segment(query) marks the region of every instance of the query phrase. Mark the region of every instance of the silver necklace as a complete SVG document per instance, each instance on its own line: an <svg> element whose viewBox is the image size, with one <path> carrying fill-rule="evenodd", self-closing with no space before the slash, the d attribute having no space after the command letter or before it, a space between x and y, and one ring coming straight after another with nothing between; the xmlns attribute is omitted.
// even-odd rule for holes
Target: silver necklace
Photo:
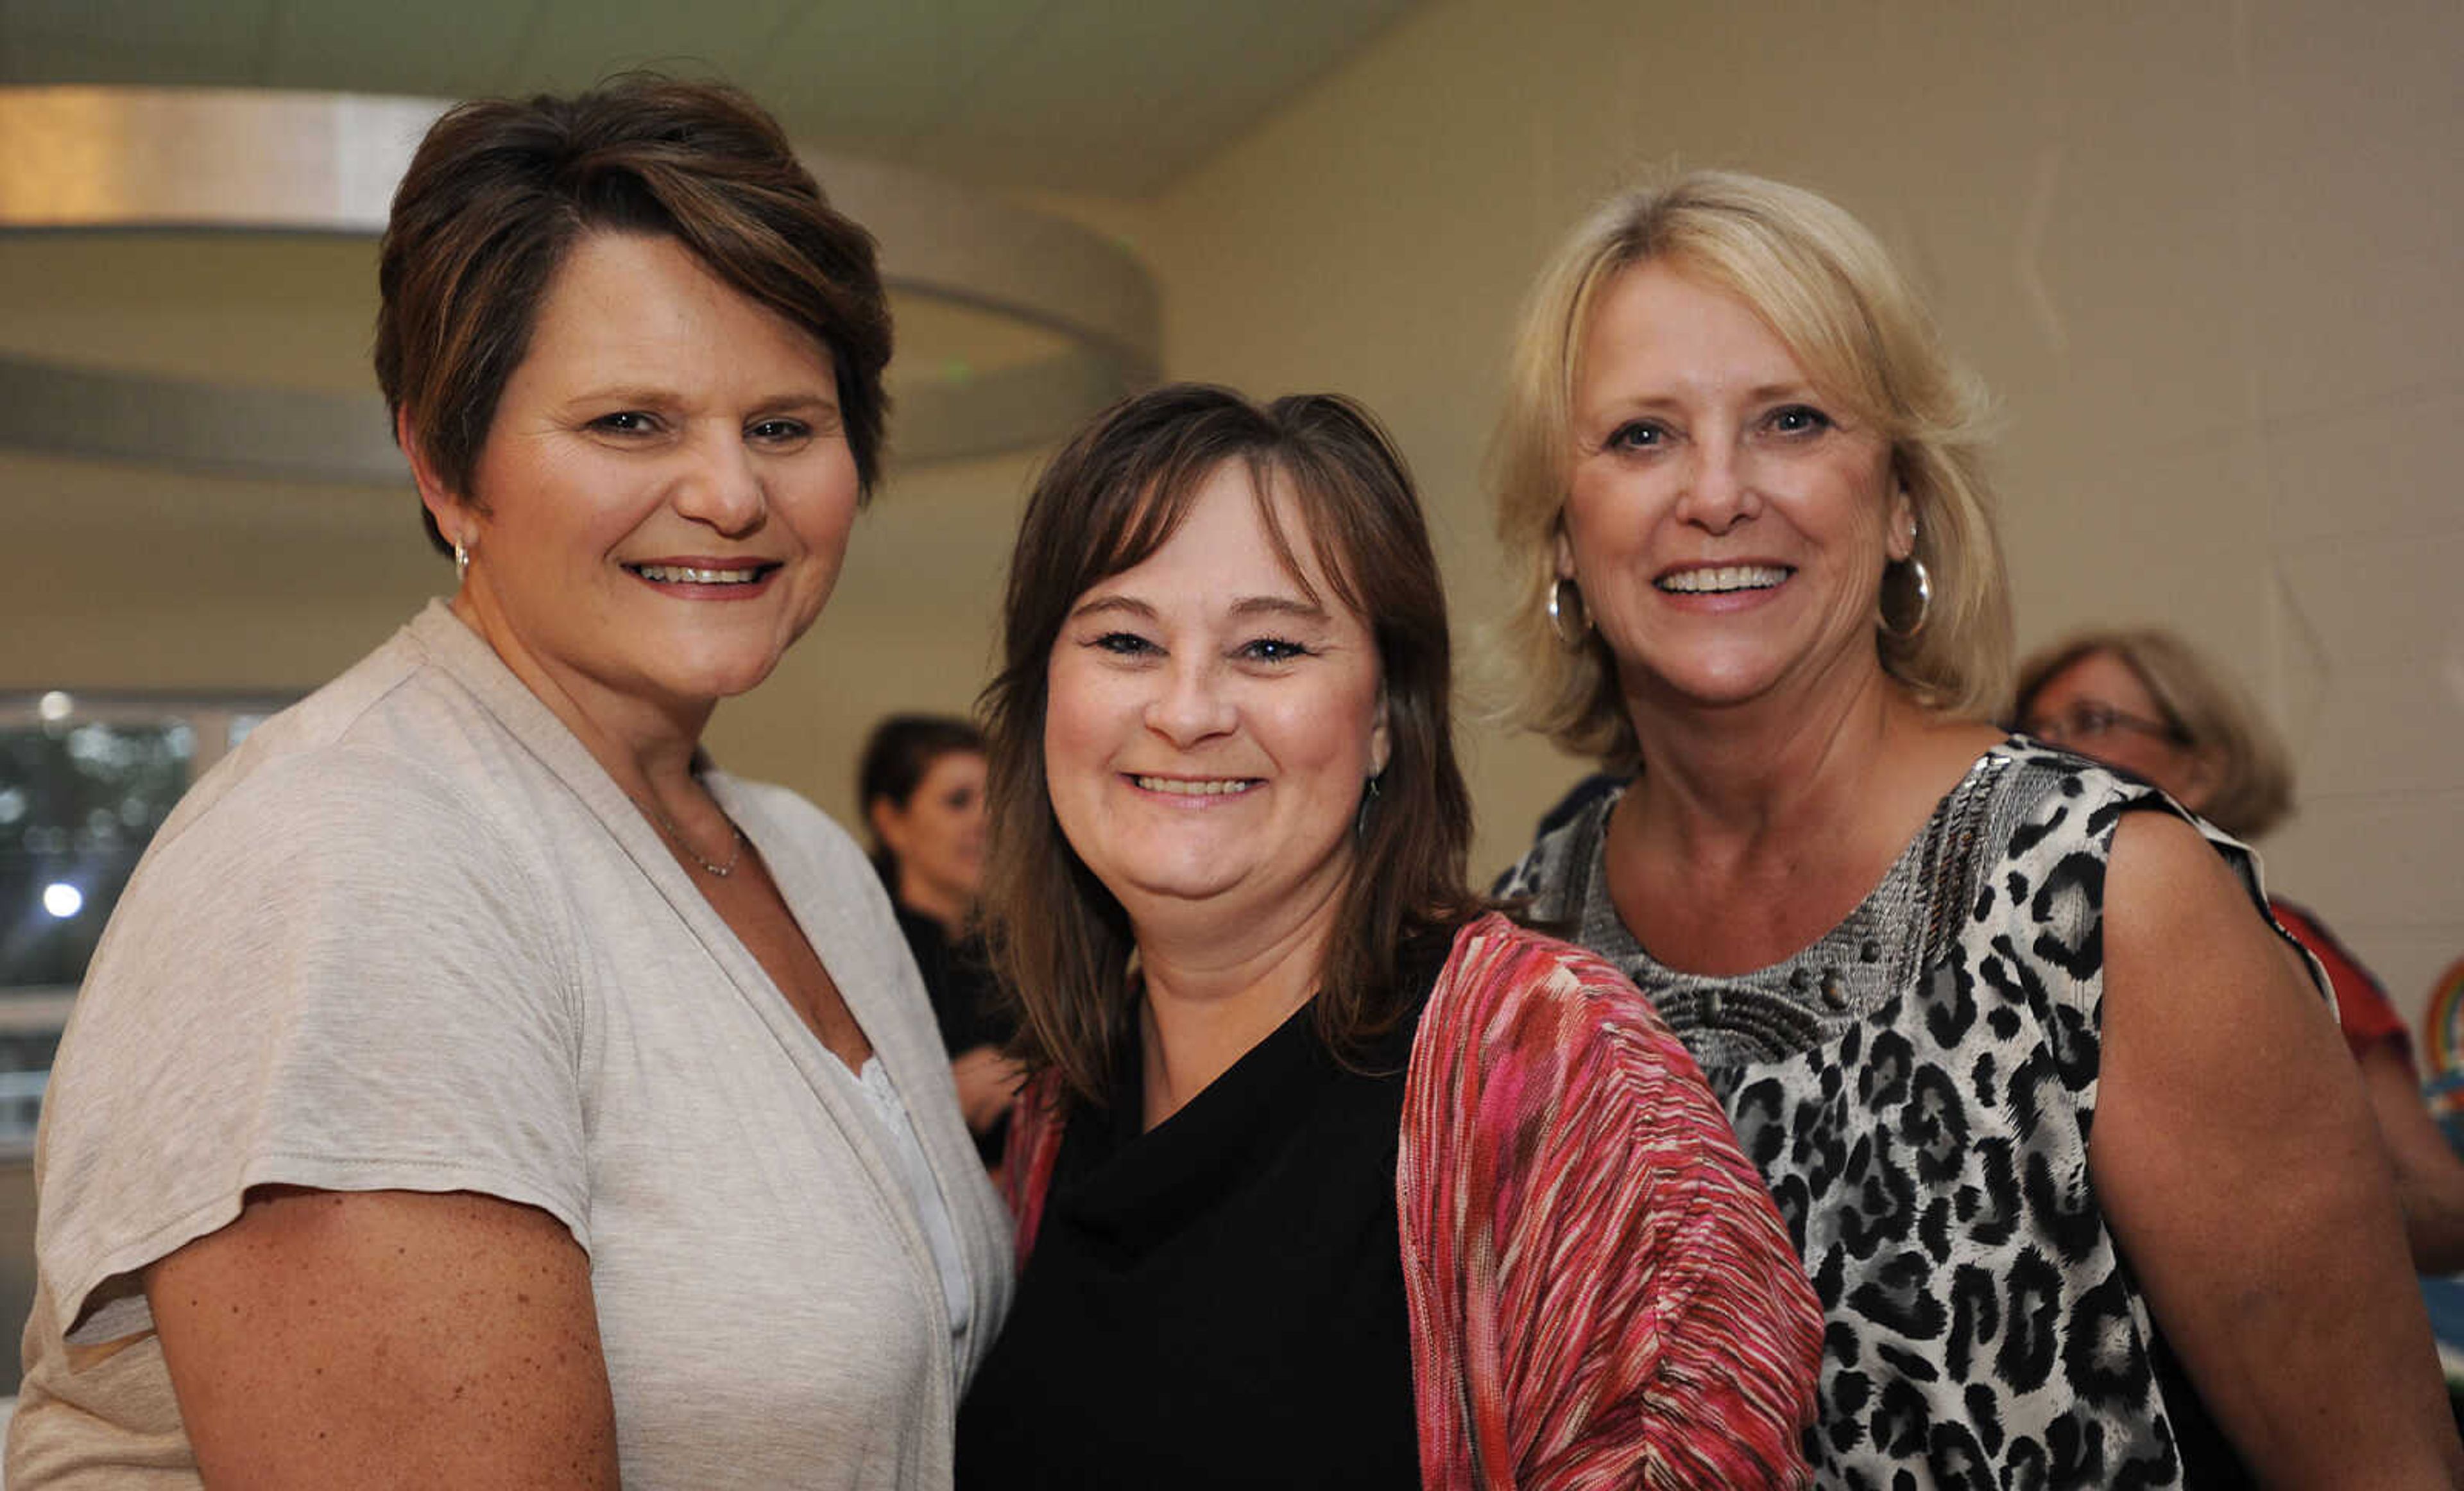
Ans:
<svg viewBox="0 0 2464 1491"><path fill-rule="evenodd" d="M731 851L725 864L715 863L701 856L674 822L653 804L650 808L651 815L667 834L673 844L705 872L715 878L724 879L731 877L741 861L747 841L742 830L722 812L731 831Z"/></svg>

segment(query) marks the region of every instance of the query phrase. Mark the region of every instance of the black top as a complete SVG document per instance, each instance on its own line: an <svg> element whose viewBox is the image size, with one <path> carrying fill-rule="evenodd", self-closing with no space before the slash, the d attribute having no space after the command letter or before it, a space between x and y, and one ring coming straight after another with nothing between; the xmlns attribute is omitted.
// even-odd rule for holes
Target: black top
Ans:
<svg viewBox="0 0 2464 1491"><path fill-rule="evenodd" d="M1348 1071L1322 1045L1306 1006L1160 1125L1142 1133L1143 1089L1137 1050L1125 1054L1113 1111L1082 1107L1067 1124L1034 1250L1021 1278L1011 1316L959 1414L956 1476L959 1488L1397 1488L1419 1486L1409 1340L1397 1216L1396 1179L1405 1069L1418 1014L1447 949L1441 944L1408 959L1414 1015Z"/></svg>
<svg viewBox="0 0 2464 1491"><path fill-rule="evenodd" d="M1004 1047L1014 1032L1014 1023L999 1002L998 989L981 939L973 935L954 943L936 919L910 909L892 899L893 911L920 972L948 1055L953 1058L979 1046ZM986 1132L975 1136L979 1154L989 1168L1001 1162L1009 1120L1004 1114Z"/></svg>
<svg viewBox="0 0 2464 1491"><path fill-rule="evenodd" d="M953 1057L982 1045L1003 1046L1013 1033L1012 1024L999 1004L997 983L991 973L981 939L972 936L954 942L937 920L892 901L894 914L921 973L947 1053Z"/></svg>

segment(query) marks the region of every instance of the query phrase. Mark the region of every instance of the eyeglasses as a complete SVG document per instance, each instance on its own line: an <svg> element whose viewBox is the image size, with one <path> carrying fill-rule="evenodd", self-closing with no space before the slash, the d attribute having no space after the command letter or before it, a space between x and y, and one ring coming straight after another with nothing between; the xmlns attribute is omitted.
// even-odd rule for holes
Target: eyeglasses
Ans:
<svg viewBox="0 0 2464 1491"><path fill-rule="evenodd" d="M2094 741L2122 729L2180 745L2189 745L2187 734L2173 724L2131 715L2093 701L2079 701L2057 716L2044 716L2022 723L2025 732L2056 745Z"/></svg>

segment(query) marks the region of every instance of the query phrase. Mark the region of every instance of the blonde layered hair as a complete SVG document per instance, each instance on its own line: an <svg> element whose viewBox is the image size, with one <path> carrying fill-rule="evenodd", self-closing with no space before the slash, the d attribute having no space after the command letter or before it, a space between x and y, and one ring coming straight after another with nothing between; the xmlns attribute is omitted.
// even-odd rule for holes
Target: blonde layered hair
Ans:
<svg viewBox="0 0 2464 1491"><path fill-rule="evenodd" d="M1892 565L1876 598L1876 636L1881 666L1925 705L1952 716L1985 719L2006 695L2012 634L2007 584L1980 457L1991 405L1980 383L1946 354L1924 307L1874 235L1839 207L1808 190L1742 174L1702 170L1613 198L1575 230L1539 278L1519 323L1506 407L1489 458L1500 536L1519 581L1503 639L1521 690L1520 720L1568 749L1621 770L1639 767L1639 746L1624 706L1614 657L1595 632L1571 651L1557 637L1547 612L1573 455L1573 400L1583 345L1599 297L1622 270L1651 261L1742 300L1773 330L1825 398L1890 442L1893 474L1912 501L1933 599L1914 636L1894 635L1884 617L1904 628L1916 610L1912 567Z"/></svg>
<svg viewBox="0 0 2464 1491"><path fill-rule="evenodd" d="M2175 634L2157 627L2080 630L2036 652L2020 665L2011 720L2023 728L2037 695L2059 675L2093 655L2109 655L2126 666L2142 682L2180 744L2203 758L2211 778L2208 793L2193 810L2237 838L2255 839L2277 825L2292 809L2294 778L2289 753L2249 695Z"/></svg>

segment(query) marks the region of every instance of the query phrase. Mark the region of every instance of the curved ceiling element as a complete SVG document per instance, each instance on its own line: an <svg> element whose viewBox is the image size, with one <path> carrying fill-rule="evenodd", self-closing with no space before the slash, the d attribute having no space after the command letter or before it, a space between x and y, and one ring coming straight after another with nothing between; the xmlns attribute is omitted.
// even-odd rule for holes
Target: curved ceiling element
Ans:
<svg viewBox="0 0 2464 1491"><path fill-rule="evenodd" d="M392 190L422 133L448 104L440 100L256 90L0 86L0 234L70 231L382 234ZM1123 248L1078 225L898 167L800 151L835 204L876 234L884 276L894 295L926 297L1011 319L1057 336L1062 353L978 373L962 366L898 379L892 454L914 462L988 455L1049 441L1111 400L1153 381L1158 369L1158 317L1153 278ZM0 355L0 444L43 452L308 480L399 484L407 478L380 399L67 367L23 356Z"/></svg>

